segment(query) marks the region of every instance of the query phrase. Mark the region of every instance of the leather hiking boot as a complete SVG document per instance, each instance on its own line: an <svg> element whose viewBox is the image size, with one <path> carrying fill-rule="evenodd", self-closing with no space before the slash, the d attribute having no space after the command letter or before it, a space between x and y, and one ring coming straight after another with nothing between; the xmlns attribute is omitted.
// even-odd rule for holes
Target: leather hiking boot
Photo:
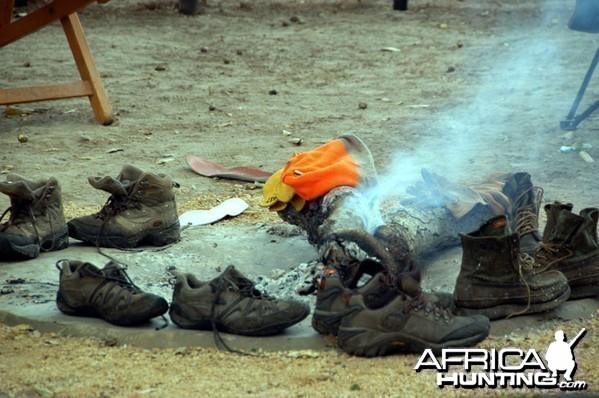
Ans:
<svg viewBox="0 0 599 398"><path fill-rule="evenodd" d="M94 264L78 261L61 260L55 264L60 272L59 289L57 295L57 308L66 315L98 317L116 325L127 326L144 323L155 317L163 315L168 309L168 304L165 299L156 295L144 292L131 281L124 269L112 262L107 263L103 269L98 269Z"/></svg>
<svg viewBox="0 0 599 398"><path fill-rule="evenodd" d="M223 273L213 280L206 282L199 280L189 273L185 274L175 270L171 271L175 277L175 282L172 301L169 313L172 321L180 327L187 329L216 330L240 335L261 336L276 334L306 318L309 313L309 307L300 301L292 300L278 300L267 296L256 290L252 281L245 277L233 266L229 266Z"/></svg>
<svg viewBox="0 0 599 398"><path fill-rule="evenodd" d="M339 347L349 354L370 357L396 353L417 353L429 348L438 353L442 348L471 346L483 340L488 336L490 325L489 319L483 315L465 316L455 316L450 309L442 307L428 299L418 287L412 292L398 290L394 299L382 307L375 309L371 308L361 295L352 296L349 302L350 313L344 317L339 328L338 337Z"/></svg>
<svg viewBox="0 0 599 398"><path fill-rule="evenodd" d="M7 180L0 183L0 191L10 197L11 207L4 212L0 220L10 211L10 215L8 221L0 225L0 253L1 257L34 258L38 257L41 251L50 251L68 248L68 232L63 211L60 186L56 178L52 177L46 180L32 181L15 174L7 174Z"/></svg>
<svg viewBox="0 0 599 398"><path fill-rule="evenodd" d="M539 214L540 206L543 196L543 190L539 187L533 186L530 174L524 172L515 173L507 179L501 193L506 195L509 200L505 213L509 221L511 230L518 234L520 245L520 252L526 253L531 255L534 254L542 239L539 231Z"/></svg>
<svg viewBox="0 0 599 398"><path fill-rule="evenodd" d="M548 311L558 306L569 298L570 292L567 280L560 271L548 271L538 274L539 266L531 255L519 252L519 239L516 233L510 234L506 233L507 219L503 216L497 216L486 222L480 229L469 234L461 234L463 253L461 269L457 279L454 294L456 302L456 313L463 315L483 314L492 319Z"/></svg>
<svg viewBox="0 0 599 398"><path fill-rule="evenodd" d="M180 227L177 212L172 179L166 175L145 172L131 165L125 165L117 179L110 177L89 177L89 183L95 188L112 194L100 212L90 215L76 218L68 222L68 230L71 237L87 243L103 247L126 248L133 248L145 243L157 246L162 246L178 241L180 237Z"/></svg>
<svg viewBox="0 0 599 398"><path fill-rule="evenodd" d="M597 240L597 224L599 216L599 208L587 208L580 211L580 215L571 212L571 207L562 205L545 206L547 213L548 224L544 235L548 236L547 240L543 242L534 257L541 267L541 272L545 270L556 270L562 272L568 280L571 291L570 299L596 296L599 292L599 244ZM557 212L561 208L557 217L553 213Z"/></svg>

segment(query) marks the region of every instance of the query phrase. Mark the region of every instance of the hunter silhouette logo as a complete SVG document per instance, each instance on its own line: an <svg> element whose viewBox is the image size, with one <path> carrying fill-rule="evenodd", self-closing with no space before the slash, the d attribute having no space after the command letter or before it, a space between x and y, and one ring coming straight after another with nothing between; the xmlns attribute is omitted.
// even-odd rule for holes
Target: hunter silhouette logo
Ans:
<svg viewBox="0 0 599 398"><path fill-rule="evenodd" d="M424 369L435 369L437 373L437 384L439 388L449 387L474 389L475 388L520 388L524 387L533 388L571 390L585 390L588 386L585 381L574 381L573 377L577 367L574 354L574 349L587 332L584 327L569 343L563 331L559 330L555 332L555 341L548 346L544 360L535 349L524 350L519 348L488 349L476 348L450 348L442 349L440 353L435 353L430 349L425 349L418 361L414 369L419 372ZM564 373L564 381L560 381L560 373Z"/></svg>
<svg viewBox="0 0 599 398"><path fill-rule="evenodd" d="M577 366L575 360L573 350L580 340L586 333L586 329L584 327L572 341L566 343L566 338L563 331L559 330L555 332L555 342L551 343L546 352L545 357L547 362L547 366L552 373L552 377L558 377L558 371L565 371L565 376L566 381L571 382Z"/></svg>

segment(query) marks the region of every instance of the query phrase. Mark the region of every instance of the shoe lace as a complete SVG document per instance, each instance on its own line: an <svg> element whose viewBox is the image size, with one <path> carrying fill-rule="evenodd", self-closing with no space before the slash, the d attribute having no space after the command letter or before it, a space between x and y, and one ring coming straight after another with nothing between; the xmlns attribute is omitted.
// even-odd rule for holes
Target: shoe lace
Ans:
<svg viewBox="0 0 599 398"><path fill-rule="evenodd" d="M574 255L573 251L561 244L549 243L540 242L539 247L535 253L535 257L541 261L543 265L539 272L542 272L550 268L557 263L558 263L573 256ZM565 255L560 255L560 252L565 251Z"/></svg>
<svg viewBox="0 0 599 398"><path fill-rule="evenodd" d="M531 301L532 297L531 296L530 287L525 277L525 273L533 272L534 268L539 266L534 257L526 253L518 252L518 270L520 279L526 287L527 293L527 303L526 307L522 310L514 312L508 315L506 319L516 316L524 314L530 309Z"/></svg>
<svg viewBox="0 0 599 398"><path fill-rule="evenodd" d="M533 186L525 191L516 199L515 204L516 213L515 217L516 225L515 229L519 236L525 235L525 234L538 231L538 215L536 209L538 209L542 200L544 191L542 188ZM531 193L533 196L533 203L525 206L518 206L518 203L524 200L525 196Z"/></svg>
<svg viewBox="0 0 599 398"><path fill-rule="evenodd" d="M36 225L36 219L35 215L32 210L31 205L27 204L26 206L25 204L21 206L10 206L4 211L0 217L0 223L6 214L10 212L9 218L7 222L7 226L14 225L27 222L27 219L30 219L37 240L41 246L41 241L39 232ZM52 223L52 214L48 211L48 217L51 237L52 237L51 245L48 251L52 251L55 247L56 240L56 236L54 232L54 227Z"/></svg>
<svg viewBox="0 0 599 398"><path fill-rule="evenodd" d="M448 323L453 316L453 314L449 308L442 307L439 303L432 302L419 287L417 291L413 296L401 290L400 285L401 278L395 275L388 273L382 281L401 295L409 300L408 312L412 311L417 312L423 310L424 315L427 316L432 313L436 321L443 319L443 322Z"/></svg>
<svg viewBox="0 0 599 398"><path fill-rule="evenodd" d="M232 284L241 295L252 299L257 298L262 298L271 299L267 295L263 294L256 289L254 283L248 279L234 276L230 276L229 271L234 267L230 264L225 271L217 278L215 290L211 304L210 314L210 318L215 344L218 349L225 349L230 352L246 356L259 356L256 354L232 348L225 341L220 334L216 325L216 305L218 304L221 294L225 288L225 282L229 281L229 286Z"/></svg>

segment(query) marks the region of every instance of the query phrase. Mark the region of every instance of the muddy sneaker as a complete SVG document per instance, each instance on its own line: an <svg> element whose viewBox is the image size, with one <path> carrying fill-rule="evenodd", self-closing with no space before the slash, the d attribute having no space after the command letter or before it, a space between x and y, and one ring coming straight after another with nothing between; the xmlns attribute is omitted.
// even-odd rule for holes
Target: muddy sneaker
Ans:
<svg viewBox="0 0 599 398"><path fill-rule="evenodd" d="M456 283L454 294L456 305L456 313L463 315L483 314L492 319L548 311L555 308L568 299L570 292L567 279L561 272L553 270L538 273L539 265L532 256L519 252L519 238L517 233L511 234L506 233L507 219L503 216L498 216L488 221L478 230L468 234L461 234L463 253L461 268Z"/></svg>
<svg viewBox="0 0 599 398"><path fill-rule="evenodd" d="M480 315L470 316L455 316L448 308L443 308L427 299L427 296L418 289L412 295L407 292L398 291L396 297L389 303L377 309L370 308L361 295L354 296L349 300L350 314L344 317L339 328L338 337L339 347L349 354L370 357L379 356L396 353L419 353L428 348L438 353L442 348L459 347L469 347L483 340L488 336L490 325L489 318Z"/></svg>
<svg viewBox="0 0 599 398"><path fill-rule="evenodd" d="M169 313L172 321L180 327L187 329L216 330L235 334L253 336L264 336L278 333L306 318L309 313L309 307L300 301L292 300L278 300L267 296L256 290L252 281L245 277L233 266L229 266L223 273L216 278L207 282L200 281L191 274L185 274L175 270L171 271L175 277L175 282L172 301Z"/></svg>
<svg viewBox="0 0 599 398"><path fill-rule="evenodd" d="M344 280L334 267L324 266L319 285L314 313L312 319L312 327L321 334L336 336L343 317L351 312L349 302L352 296L360 294L369 307L375 309L389 303L398 294L389 286L387 274L377 262L372 260L364 260L351 280ZM443 308L452 310L455 306L453 296L449 293L438 292L434 293L423 293L428 300Z"/></svg>
<svg viewBox="0 0 599 398"><path fill-rule="evenodd" d="M389 299L386 297L389 290L387 286L383 272L376 272L374 276L368 273L363 269L355 275L357 280L349 281L343 281L339 272L333 267L324 266L320 281L315 308L312 319L312 325L315 330L321 334L336 336L342 319L346 315L350 312L349 301L353 295L360 295L364 296L364 300L375 306L380 302L386 303ZM364 283L358 286L364 278L370 278Z"/></svg>
<svg viewBox="0 0 599 398"><path fill-rule="evenodd" d="M162 246L179 241L180 231L172 180L166 175L145 172L131 165L125 165L117 178L107 177L89 177L89 183L95 188L112 194L104 206L98 213L76 218L68 222L69 235L73 238L87 243L104 247L127 248L133 248L145 243L157 246Z"/></svg>
<svg viewBox="0 0 599 398"><path fill-rule="evenodd" d="M571 212L572 207L567 205L555 204L545 208L548 221L545 233L546 239L535 254L535 260L540 264L541 270L556 270L564 274L569 283L571 291L570 299L596 296L599 292L599 244L597 240L597 226L599 215L599 209L593 208L587 208L580 211L580 215Z"/></svg>
<svg viewBox="0 0 599 398"><path fill-rule="evenodd" d="M0 182L0 192L9 196L12 206L1 215L0 220L10 211L9 219L4 223L0 224L0 253L1 257L30 258L39 257L40 252L64 249L68 247L68 233L63 211L60 186L57 180L53 177L46 180L32 181L15 174L7 174L6 181Z"/></svg>
<svg viewBox="0 0 599 398"><path fill-rule="evenodd" d="M55 263L60 272L59 289L57 295L57 306L60 311L68 315L98 317L116 325L127 326L144 323L155 317L165 314L168 309L168 304L165 299L156 295L144 292L133 284L123 268L112 262L108 263L102 270L92 264L79 261L61 260Z"/></svg>

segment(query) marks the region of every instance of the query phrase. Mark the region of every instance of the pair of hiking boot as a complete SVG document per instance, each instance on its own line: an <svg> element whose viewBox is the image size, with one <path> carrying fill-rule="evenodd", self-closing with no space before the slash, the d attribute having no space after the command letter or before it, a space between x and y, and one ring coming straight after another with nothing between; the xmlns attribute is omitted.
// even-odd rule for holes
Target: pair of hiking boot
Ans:
<svg viewBox="0 0 599 398"><path fill-rule="evenodd" d="M131 165L125 165L116 179L112 177L89 177L89 183L95 188L106 192L111 195L99 213L76 218L66 223L63 209L60 185L55 177L34 181L16 174L8 174L6 180L0 183L0 192L10 196L11 206L3 213L2 218L10 211L10 216L7 222L0 224L0 255L17 258L35 258L43 251L61 250L68 247L69 237L94 245L105 247L130 248L146 243L158 246L165 245L179 240L179 224L172 180L167 175L145 172Z"/></svg>
<svg viewBox="0 0 599 398"><path fill-rule="evenodd" d="M399 276L396 268L390 268L381 264L380 259L365 259L357 267L339 268L331 266L324 266L317 295L316 307L312 319L312 325L320 334L337 336L338 346L346 352L353 355L372 357L395 353L417 353L429 348L436 352L443 348L471 346L483 340L488 336L490 325L488 318L484 316L457 316L453 314L454 304L452 293L425 293L420 289L419 274L413 263L405 267ZM380 244L373 237L369 243L373 248ZM374 251L383 253L381 257L386 257L383 249Z"/></svg>
<svg viewBox="0 0 599 398"><path fill-rule="evenodd" d="M173 270L175 281L170 312L171 320L180 327L186 329L215 330L244 335L259 336L275 334L304 319L309 313L308 307L299 301L291 300L276 300L265 295L256 290L253 282L244 276L231 265L221 275L210 281L200 281L192 275ZM90 263L78 261L61 260L56 265L60 272L59 289L57 295L57 306L61 312L69 315L98 317L116 325L127 326L144 323L155 317L163 315L170 309L166 299L154 294L144 292L132 282L124 269L114 262L110 262L101 269Z"/></svg>
<svg viewBox="0 0 599 398"><path fill-rule="evenodd" d="M599 244L597 240L597 221L599 217L599 208L585 208L578 215L572 212L573 205L557 203L544 206L548 221L541 237L538 232L526 229L530 233L539 237L535 247L529 244L526 252L521 249L523 233L511 233L506 216L498 216L488 221L477 231L461 235L463 250L462 264L454 292L458 312L462 314L483 314L493 319L552 310L569 299L596 296L599 292Z"/></svg>

